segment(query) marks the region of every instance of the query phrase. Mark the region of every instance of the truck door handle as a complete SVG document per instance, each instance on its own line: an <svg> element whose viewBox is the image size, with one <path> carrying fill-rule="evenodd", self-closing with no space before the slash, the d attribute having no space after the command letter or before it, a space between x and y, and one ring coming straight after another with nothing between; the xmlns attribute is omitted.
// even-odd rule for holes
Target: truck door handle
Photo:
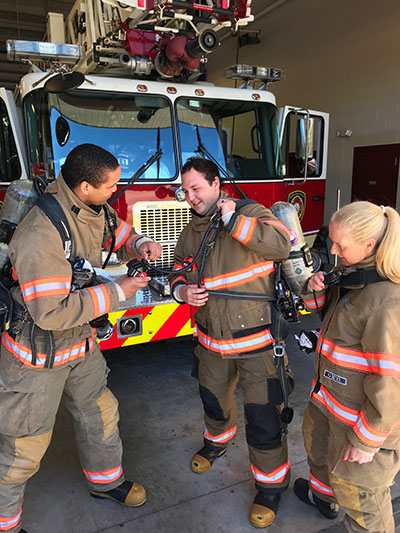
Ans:
<svg viewBox="0 0 400 533"><path fill-rule="evenodd" d="M312 196L312 201L321 201L325 200L325 196L319 195L314 195L316 196Z"/></svg>

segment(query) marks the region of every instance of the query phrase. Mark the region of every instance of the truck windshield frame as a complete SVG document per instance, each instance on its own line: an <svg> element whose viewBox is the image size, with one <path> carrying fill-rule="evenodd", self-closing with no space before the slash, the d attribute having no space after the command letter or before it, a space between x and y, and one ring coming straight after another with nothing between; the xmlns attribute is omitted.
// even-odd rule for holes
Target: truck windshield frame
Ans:
<svg viewBox="0 0 400 533"><path fill-rule="evenodd" d="M6 105L2 98L0 98L0 117L1 123L0 146L0 182L9 182L21 178L22 170L13 133L10 119Z"/></svg>
<svg viewBox="0 0 400 533"><path fill-rule="evenodd" d="M37 175L45 175L49 178L56 178L68 154L74 147L84 143L96 144L111 152L118 160L121 167L121 182L127 181L159 147L163 153L159 163L154 163L137 181L144 183L174 181L178 174L172 115L172 104L169 99L159 95L123 93L78 89L58 94L49 94L42 89L30 92L23 101L23 109L26 126L28 147L28 158L32 176Z"/></svg>
<svg viewBox="0 0 400 533"><path fill-rule="evenodd" d="M277 109L273 104L268 102L235 100L226 100L214 98L201 98L182 96L175 101L175 106L180 145L181 163L184 164L189 157L201 155L199 148L199 137L207 150L226 171L231 176L239 181L258 181L281 178L280 160L279 126Z"/></svg>

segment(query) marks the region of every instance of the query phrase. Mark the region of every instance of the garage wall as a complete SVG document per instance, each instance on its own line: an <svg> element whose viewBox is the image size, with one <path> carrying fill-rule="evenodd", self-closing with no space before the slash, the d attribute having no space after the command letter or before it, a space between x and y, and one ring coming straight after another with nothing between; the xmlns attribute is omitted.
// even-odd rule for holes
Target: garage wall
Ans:
<svg viewBox="0 0 400 533"><path fill-rule="evenodd" d="M353 155L353 147L400 142L400 0L279 0L272 5L276 7L247 27L249 29L261 29L261 44L243 47L239 51L239 62L283 68L287 71L285 80L269 86L276 96L278 106L289 104L330 112L330 135L328 161L327 197L325 215L327 221L335 209L336 189L341 188L342 204L350 202ZM220 48L210 57L207 69L208 81L225 85L233 85L223 77L223 68L236 62L235 39L229 37L224 39ZM257 14L264 8L263 0L253 0L253 13ZM336 137L337 130L352 130L352 137L346 138Z"/></svg>

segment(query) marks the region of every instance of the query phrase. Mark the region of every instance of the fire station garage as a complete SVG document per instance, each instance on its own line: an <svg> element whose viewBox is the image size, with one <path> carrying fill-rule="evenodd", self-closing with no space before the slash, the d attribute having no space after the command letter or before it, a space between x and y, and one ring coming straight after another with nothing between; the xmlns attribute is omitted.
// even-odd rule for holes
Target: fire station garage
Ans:
<svg viewBox="0 0 400 533"><path fill-rule="evenodd" d="M312 245L319 229L338 207L359 199L396 208L400 205L399 170L400 142L400 5L398 0L337 0L197 0L146 0L119 2L115 0L1 0L0 5L0 110L2 122L0 153L0 189L1 199L12 179L33 177L56 178L70 148L68 140L79 133L81 142L105 142L99 133L107 120L121 120L108 128L129 130L128 117L137 118L139 136L129 138L116 154L126 183L142 164L150 163L140 176L148 181L142 190L135 181L126 195L140 204L141 211L117 201L119 217L162 243L172 267L174 243L188 220L174 205L179 164L193 154L232 164L236 179L250 197L261 203L262 185L244 179L247 172L269 175L271 204L278 199L295 205L307 242ZM164 275L156 297L157 283L129 305L110 313L114 336L99 343L109 367L108 386L119 402L119 431L123 446L122 461L125 477L146 487L147 503L132 509L106 499L92 499L80 463L72 419L62 402L58 412L52 440L36 474L26 483L21 522L10 523L6 510L0 509L0 531L19 531L21 526L28 533L243 533L257 530L249 522L249 511L256 493L249 463L242 389L237 387L238 420L236 436L226 453L217 459L210 470L201 474L191 471L191 457L203 446L204 416L198 383L193 374L193 312L171 300ZM332 522L298 500L293 491L293 481L309 472L302 434L303 414L309 398L315 357L300 350L294 336L320 327L319 317L301 310L298 323L291 322L285 348L297 382L288 402L295 415L286 432L292 480L282 497L277 515L268 532L345 532L343 510ZM81 70L86 77L74 85L43 88L47 80L68 78L78 63L70 57L63 71L61 49L42 49L31 47L25 55L7 40L43 42L63 31L63 20L83 53L90 51ZM267 134L262 124L242 121L232 90L241 88L248 96L243 104L250 114L264 104L270 127L269 153L262 150ZM149 45L135 34L128 46L141 46L142 53L131 57L129 49L115 41L127 37L130 19L148 34L158 34ZM76 98L79 82L87 93L113 91L120 95L98 97L90 114L87 97ZM400 531L400 488L396 482L391 489L396 531ZM135 97L118 82L103 85L100 79L110 74L130 81ZM48 77L35 66L39 59L57 65ZM170 98L154 96L154 84L162 78ZM166 53L174 36L184 39L184 50ZM334 263L327 242L319 250L322 263ZM181 224L176 235L162 233L178 216ZM110 30L108 19L118 13L124 25ZM148 144L134 160L129 153L131 147ZM223 128L213 137L211 119L220 120ZM166 216L158 205L165 200L175 212ZM212 94L221 105L202 104ZM213 139L220 138L221 148L212 152ZM182 35L177 29L183 22L188 25ZM185 68L176 66L184 54ZM276 161L264 166L268 154ZM99 8L108 16L99 21ZM172 14L181 14L176 27ZM280 183L273 179L279 167ZM150 200L143 191L153 190ZM228 191L238 198L233 185ZM57 142L50 137L53 127ZM33 71L35 78L24 77Z"/></svg>

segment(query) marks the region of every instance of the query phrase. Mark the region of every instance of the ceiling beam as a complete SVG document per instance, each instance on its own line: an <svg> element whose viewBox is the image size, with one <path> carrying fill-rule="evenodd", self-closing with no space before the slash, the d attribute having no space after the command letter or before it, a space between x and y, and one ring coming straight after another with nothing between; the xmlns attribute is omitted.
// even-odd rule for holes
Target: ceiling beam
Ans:
<svg viewBox="0 0 400 533"><path fill-rule="evenodd" d="M23 20L11 20L0 18L0 28L19 31L31 31L44 33L43 32L45 28L45 23L35 22L28 22L27 20L21 21Z"/></svg>
<svg viewBox="0 0 400 533"><path fill-rule="evenodd" d="M30 15L42 17L46 17L46 10L43 3L41 6L37 6L30 4L26 5L16 4L14 13L18 13L26 15ZM10 3L0 1L0 12L10 12Z"/></svg>
<svg viewBox="0 0 400 533"><path fill-rule="evenodd" d="M42 41L44 34L45 30L43 26L43 29L39 31L25 30L19 32L14 29L10 28L6 28L2 29L1 33L3 42L5 47L5 41L9 39L16 39L38 41Z"/></svg>

